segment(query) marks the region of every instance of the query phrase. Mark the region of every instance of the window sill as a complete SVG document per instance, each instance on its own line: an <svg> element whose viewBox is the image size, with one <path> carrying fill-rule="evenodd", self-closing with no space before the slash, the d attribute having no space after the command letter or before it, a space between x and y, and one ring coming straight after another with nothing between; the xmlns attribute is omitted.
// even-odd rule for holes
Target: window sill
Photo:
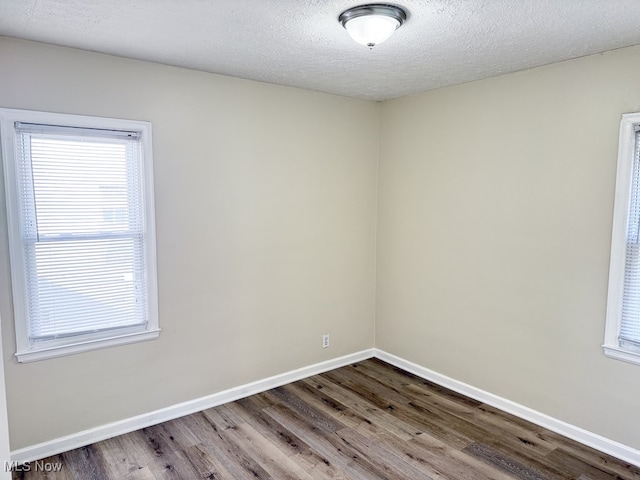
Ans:
<svg viewBox="0 0 640 480"><path fill-rule="evenodd" d="M81 342L68 345L39 348L32 350L19 351L15 354L19 363L27 363L57 357L110 347L114 346L134 343L151 340L159 337L160 329L155 329L107 338Z"/></svg>
<svg viewBox="0 0 640 480"><path fill-rule="evenodd" d="M627 350L625 350L617 346L603 345L604 352L607 357L619 360L638 365L640 365L640 352L634 352Z"/></svg>

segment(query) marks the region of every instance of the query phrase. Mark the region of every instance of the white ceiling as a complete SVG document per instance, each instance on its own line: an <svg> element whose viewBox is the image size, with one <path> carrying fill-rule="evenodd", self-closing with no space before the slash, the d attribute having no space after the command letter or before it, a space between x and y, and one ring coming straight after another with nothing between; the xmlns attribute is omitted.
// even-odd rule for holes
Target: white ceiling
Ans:
<svg viewBox="0 0 640 480"><path fill-rule="evenodd" d="M343 0L0 0L0 35L29 39L267 82L374 100L383 100L448 85L456 84L640 43L640 0L401 0L390 2L406 8L409 18L391 39L371 50L352 41L337 20L340 12L368 1Z"/></svg>

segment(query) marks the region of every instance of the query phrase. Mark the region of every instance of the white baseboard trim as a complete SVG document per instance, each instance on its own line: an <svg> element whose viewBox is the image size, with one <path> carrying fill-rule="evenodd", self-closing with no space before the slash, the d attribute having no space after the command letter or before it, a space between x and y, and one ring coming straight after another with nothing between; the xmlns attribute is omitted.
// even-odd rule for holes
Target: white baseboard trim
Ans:
<svg viewBox="0 0 640 480"><path fill-rule="evenodd" d="M373 357L375 352L374 348L365 350L280 374L264 379L151 412L97 427L20 449L11 452L11 460L20 463L31 462L110 438L164 422L230 402L321 373Z"/></svg>
<svg viewBox="0 0 640 480"><path fill-rule="evenodd" d="M327 371L374 357L430 381L524 419L627 462L640 467L640 451L620 443L557 419L512 401L459 381L379 349L369 349L294 370L203 397L147 413L20 449L11 452L11 460L20 463L31 462L110 438L181 417L255 394Z"/></svg>
<svg viewBox="0 0 640 480"><path fill-rule="evenodd" d="M375 349L375 357L390 364L444 387L509 413L567 437L636 466L640 467L640 451L628 446L547 415L512 401L454 379L379 349Z"/></svg>

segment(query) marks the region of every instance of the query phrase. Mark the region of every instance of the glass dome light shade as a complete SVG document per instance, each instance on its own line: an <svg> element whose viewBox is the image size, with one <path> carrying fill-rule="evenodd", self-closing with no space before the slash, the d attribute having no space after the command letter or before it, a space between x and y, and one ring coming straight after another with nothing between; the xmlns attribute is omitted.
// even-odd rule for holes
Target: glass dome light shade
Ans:
<svg viewBox="0 0 640 480"><path fill-rule="evenodd" d="M401 25L397 19L382 15L368 15L354 18L350 20L346 23L345 28L352 39L358 43L372 47L385 41L392 36L396 29Z"/></svg>

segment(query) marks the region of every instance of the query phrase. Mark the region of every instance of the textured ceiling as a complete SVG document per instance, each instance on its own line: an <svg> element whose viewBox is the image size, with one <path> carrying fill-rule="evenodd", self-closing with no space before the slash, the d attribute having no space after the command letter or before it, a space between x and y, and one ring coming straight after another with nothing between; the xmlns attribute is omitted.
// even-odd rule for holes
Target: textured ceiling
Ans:
<svg viewBox="0 0 640 480"><path fill-rule="evenodd" d="M0 0L0 35L34 40L261 81L374 100L383 100L448 85L456 84L640 43L640 0L400 0L392 2L408 10L408 20L391 39L371 50L352 41L336 19L343 10L366 2L341 0Z"/></svg>

